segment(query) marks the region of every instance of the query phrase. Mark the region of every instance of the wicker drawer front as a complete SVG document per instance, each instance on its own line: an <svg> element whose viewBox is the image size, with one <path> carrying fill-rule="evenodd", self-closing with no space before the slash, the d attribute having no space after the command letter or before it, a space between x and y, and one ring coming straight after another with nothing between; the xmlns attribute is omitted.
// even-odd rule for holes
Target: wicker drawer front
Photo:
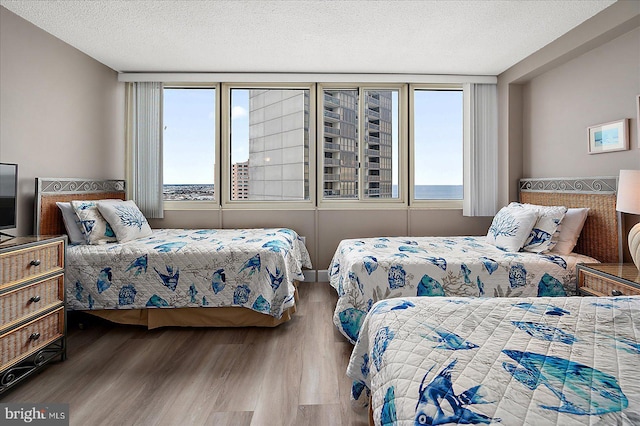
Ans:
<svg viewBox="0 0 640 426"><path fill-rule="evenodd" d="M49 279L6 293L0 296L0 314L1 328L45 308L49 307L56 304L62 304L64 300L64 282L63 275L59 275Z"/></svg>
<svg viewBox="0 0 640 426"><path fill-rule="evenodd" d="M611 291L616 290L627 296L632 295L640 295L640 290L636 288L602 277L583 272L584 274L584 279L581 284L582 285L581 290L592 294L607 296L615 295Z"/></svg>
<svg viewBox="0 0 640 426"><path fill-rule="evenodd" d="M0 255L0 282L3 287L12 285L18 282L59 270L61 271L64 266L64 242L60 241L55 243L39 245L20 250L18 250Z"/></svg>
<svg viewBox="0 0 640 426"><path fill-rule="evenodd" d="M56 339L63 336L64 324L64 312L62 306L61 308L43 317L37 319L1 336L0 337L0 348L1 352L0 365L0 371L31 355Z"/></svg>

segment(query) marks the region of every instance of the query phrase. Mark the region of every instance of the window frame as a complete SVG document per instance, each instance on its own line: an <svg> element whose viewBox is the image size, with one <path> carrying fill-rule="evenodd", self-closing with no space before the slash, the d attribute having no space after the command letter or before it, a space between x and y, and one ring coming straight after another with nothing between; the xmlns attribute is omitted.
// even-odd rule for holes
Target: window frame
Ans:
<svg viewBox="0 0 640 426"><path fill-rule="evenodd" d="M468 118L466 107L467 91L463 84L430 84L421 83L417 84L409 84L409 110L412 114L409 118L409 149L410 153L409 158L409 188L410 205L415 208L424 209L451 209L462 210L464 198L464 154L467 144L467 129L466 125ZM435 90L450 91L454 90L462 92L463 99L462 108L462 120L463 146L462 155L460 159L463 169L463 198L458 200L427 200L415 198L415 151L416 153L415 144L416 140L415 133L415 99L414 95L416 90Z"/></svg>
<svg viewBox="0 0 640 426"><path fill-rule="evenodd" d="M314 209L316 205L316 160L314 147L316 143L316 122L312 119L316 113L316 83L291 83L239 82L237 83L222 83L222 88L220 94L221 105L224 105L224 114L221 109L221 136L220 140L221 158L225 159L220 165L220 176L223 183L220 196L221 208L231 210L305 210ZM231 175L232 171L231 162L231 114L232 110L231 101L231 92L234 88L246 90L256 89L309 90L309 146L308 150L309 156L309 200L231 200Z"/></svg>
<svg viewBox="0 0 640 426"><path fill-rule="evenodd" d="M221 186L219 169L220 149L220 116L221 112L220 107L220 83L214 82L163 82L162 87L162 110L161 125L164 127L163 119L164 115L164 89L215 89L215 107L214 132L215 140L213 140L215 157L214 165L214 200L163 200L163 208L165 211L176 210L220 210L220 194L219 187ZM164 131L161 129L161 137L164 138ZM164 152L164 140L162 140L162 148Z"/></svg>
<svg viewBox="0 0 640 426"><path fill-rule="evenodd" d="M332 81L316 82L251 82L244 81L210 82L167 81L162 83L162 88L206 88L215 89L215 162L214 166L215 200L207 201L164 201L164 210L279 210L283 209L304 210L314 209L337 210L407 209L462 209L463 200L415 200L415 140L414 96L415 90L460 90L463 95L463 151L467 149L468 113L466 105L468 97L467 85L462 83L430 83L366 82L362 82L336 79ZM261 201L231 200L231 89L292 89L309 90L309 200L267 200ZM398 90L398 199L364 198L364 181L366 168L364 162L364 134L365 120L358 120L359 156L360 162L358 199L324 199L324 142L323 93L329 89L358 91L358 117L364 117L365 103L361 101L366 90Z"/></svg>
<svg viewBox="0 0 640 426"><path fill-rule="evenodd" d="M378 209L403 209L408 206L407 197L408 190L407 167L408 162L407 149L407 122L408 118L407 101L408 84L404 83L318 83L317 87L318 99L316 122L323 124L318 126L317 141L324 141L324 91L333 89L338 90L358 90L358 118L365 116L365 105L362 101L365 91L397 90L398 94L398 165L398 198L364 198L364 182L366 167L363 160L366 147L364 142L365 126L365 120L358 119L358 140L359 144L358 153L359 157L358 180L358 199L324 199L324 142L316 145L318 162L317 166L318 174L317 181L318 209L340 209L355 210Z"/></svg>

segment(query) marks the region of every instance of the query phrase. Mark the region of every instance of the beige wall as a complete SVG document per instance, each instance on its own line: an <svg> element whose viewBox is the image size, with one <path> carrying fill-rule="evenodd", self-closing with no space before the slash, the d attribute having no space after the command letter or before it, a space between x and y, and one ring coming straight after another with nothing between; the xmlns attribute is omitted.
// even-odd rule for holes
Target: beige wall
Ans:
<svg viewBox="0 0 640 426"><path fill-rule="evenodd" d="M640 93L640 74L638 29L640 25L640 2L621 0L504 72L498 76L499 112L499 139L501 191L501 202L517 198L517 180L522 177L561 177L615 175L620 168L639 168L640 161L636 131L635 95ZM588 126L625 117L631 119L631 144L633 149L625 152L590 155L586 154L586 130Z"/></svg>
<svg viewBox="0 0 640 426"><path fill-rule="evenodd" d="M620 169L640 169L640 151L638 143L636 97L640 92L640 27L533 79L523 86L523 175L532 177L580 176L586 174L590 176L617 176ZM626 151L596 154L587 154L587 127L624 118L630 119L630 149Z"/></svg>
<svg viewBox="0 0 640 426"><path fill-rule="evenodd" d="M501 202L517 199L517 180L522 177L550 177L617 176L620 169L640 169L640 149L636 105L636 97L640 92L640 2L623 0L618 2L512 67L498 76ZM587 151L587 127L628 117L630 126L630 150L590 155ZM626 214L624 235L640 218ZM631 260L626 249L625 261Z"/></svg>
<svg viewBox="0 0 640 426"><path fill-rule="evenodd" d="M26 235L33 232L34 177L124 178L124 85L118 82L116 72L31 24L4 8L0 6L0 161L19 164L18 228L8 232L17 235Z"/></svg>

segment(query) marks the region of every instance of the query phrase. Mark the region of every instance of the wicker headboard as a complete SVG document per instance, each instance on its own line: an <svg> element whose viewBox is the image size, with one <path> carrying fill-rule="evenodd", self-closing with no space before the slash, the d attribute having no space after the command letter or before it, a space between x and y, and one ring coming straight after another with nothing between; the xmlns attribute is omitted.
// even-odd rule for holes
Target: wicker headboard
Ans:
<svg viewBox="0 0 640 426"><path fill-rule="evenodd" d="M541 205L560 205L573 208L586 207L590 208L588 216L574 251L578 253L590 256L602 262L619 262L621 247L619 243L618 216L616 212L616 199L617 177L591 177L587 178L562 178L520 179L520 202Z"/></svg>
<svg viewBox="0 0 640 426"><path fill-rule="evenodd" d="M55 202L67 202L74 200L126 199L125 180L74 179L70 178L36 178L36 191L34 221L34 230L36 235L50 235L65 234L66 231L60 210Z"/></svg>

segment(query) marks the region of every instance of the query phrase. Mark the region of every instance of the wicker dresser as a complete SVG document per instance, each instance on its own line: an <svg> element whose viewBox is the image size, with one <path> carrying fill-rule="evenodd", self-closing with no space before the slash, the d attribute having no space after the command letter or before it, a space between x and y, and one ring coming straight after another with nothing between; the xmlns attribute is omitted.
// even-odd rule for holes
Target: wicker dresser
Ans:
<svg viewBox="0 0 640 426"><path fill-rule="evenodd" d="M0 394L29 376L59 356L62 361L66 358L66 321L64 291L64 275L66 236L56 237L16 237L0 244Z"/></svg>

